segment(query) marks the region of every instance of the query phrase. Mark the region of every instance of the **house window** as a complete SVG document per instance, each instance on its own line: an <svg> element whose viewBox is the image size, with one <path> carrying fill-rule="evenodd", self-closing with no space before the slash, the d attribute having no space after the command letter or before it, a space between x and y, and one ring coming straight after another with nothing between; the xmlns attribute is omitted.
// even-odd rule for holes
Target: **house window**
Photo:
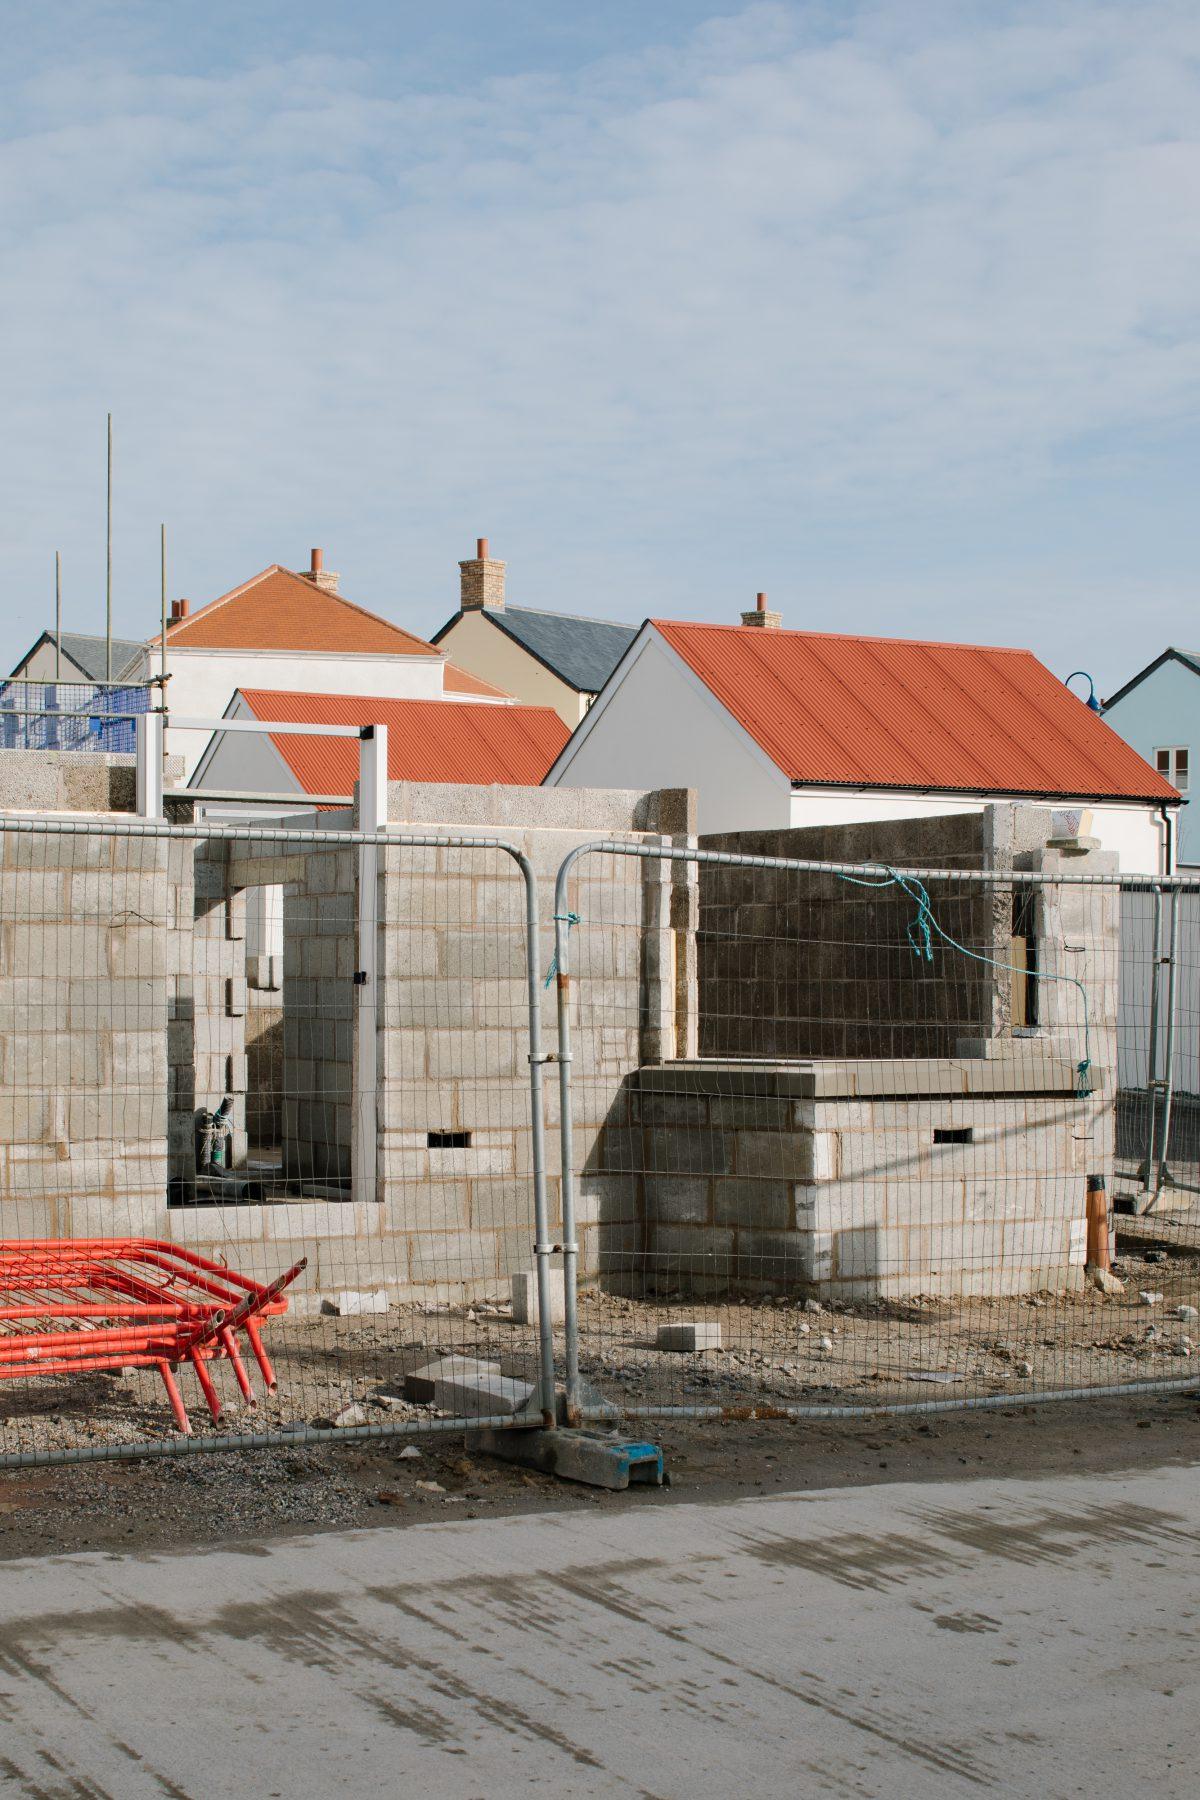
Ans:
<svg viewBox="0 0 1200 1800"><path fill-rule="evenodd" d="M1157 747L1155 753L1157 771L1168 779L1181 792L1187 792L1189 784L1189 752L1188 747Z"/></svg>

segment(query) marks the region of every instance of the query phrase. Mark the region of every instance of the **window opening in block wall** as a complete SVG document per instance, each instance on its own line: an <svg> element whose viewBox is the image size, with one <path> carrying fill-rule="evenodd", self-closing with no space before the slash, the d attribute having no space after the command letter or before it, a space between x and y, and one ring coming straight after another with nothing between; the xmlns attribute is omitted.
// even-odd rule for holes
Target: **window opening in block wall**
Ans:
<svg viewBox="0 0 1200 1800"><path fill-rule="evenodd" d="M1010 950L1011 978L1011 1023L1013 1031L1030 1030L1038 1025L1038 978L1037 896L1031 883L1015 890L1013 895Z"/></svg>
<svg viewBox="0 0 1200 1800"><path fill-rule="evenodd" d="M431 1149L451 1149L470 1148L472 1136L471 1131L441 1130L430 1130L427 1134L427 1146Z"/></svg>
<svg viewBox="0 0 1200 1800"><path fill-rule="evenodd" d="M973 1127L964 1127L962 1128L934 1128L933 1139L935 1145L969 1144L973 1142Z"/></svg>

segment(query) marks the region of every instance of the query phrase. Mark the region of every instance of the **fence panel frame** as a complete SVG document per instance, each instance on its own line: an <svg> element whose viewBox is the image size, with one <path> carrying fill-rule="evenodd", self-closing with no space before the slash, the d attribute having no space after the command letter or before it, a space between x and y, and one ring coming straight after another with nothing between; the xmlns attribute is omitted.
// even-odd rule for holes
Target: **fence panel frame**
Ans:
<svg viewBox="0 0 1200 1800"><path fill-rule="evenodd" d="M590 855L608 855L646 861L766 869L843 877L855 881L895 875L921 884L939 879L983 886L1126 889L1152 891L1159 906L1163 894L1169 895L1170 927L1164 1057L1163 1098L1163 1153L1156 1166L1164 1176L1172 1095L1173 1039L1176 1021L1179 904L1182 893L1200 893L1200 876L1035 871L1008 868L968 869L817 860L700 849L699 845L648 844L605 838L574 846L559 865L554 891L554 973L556 982L560 1105L561 1187L565 1300L565 1419L577 1427L587 1418L613 1419L614 1407L585 1394L580 1368L578 1242L573 1112L570 932L577 920L569 906L569 881L580 860ZM908 1403L804 1405L753 1408L753 1416L817 1419L1012 1406L1013 1395ZM1191 1378L1064 1388L1030 1393L1024 1399L1037 1402L1142 1393L1188 1391L1200 1384L1200 1372ZM653 1404L618 1408L629 1417L733 1417L744 1408ZM1153 996L1158 1013L1158 970L1155 966Z"/></svg>
<svg viewBox="0 0 1200 1800"><path fill-rule="evenodd" d="M522 849L499 835L395 828L377 816L386 805L386 783L377 782L376 828L336 829L212 821L175 823L153 813L153 776L148 768L141 794L148 807L141 817L66 817L28 813L0 814L0 844L7 836L261 844L266 841L288 848L311 847L355 851L359 866L358 969L369 976L375 967L378 926L375 897L380 852L404 848L500 852L519 872L524 888L527 1077L531 1132L532 1224L538 1303L535 1399L525 1413L391 1422L342 1427L299 1424L269 1431L212 1432L127 1443L107 1443L0 1452L0 1470L323 1443L336 1443L436 1433L521 1429L554 1424L556 1400L550 1258L556 1253L549 1221L545 1144L545 1068L556 1056L544 1050L541 1014L542 971L537 880L532 863ZM361 982L359 1018L367 1018L373 1047L376 1018L375 981ZM144 753L152 752L159 735L147 727L141 715L139 737ZM377 1111L378 1083L362 1102ZM376 744L372 760L386 758L386 737ZM189 792L167 798L195 799Z"/></svg>

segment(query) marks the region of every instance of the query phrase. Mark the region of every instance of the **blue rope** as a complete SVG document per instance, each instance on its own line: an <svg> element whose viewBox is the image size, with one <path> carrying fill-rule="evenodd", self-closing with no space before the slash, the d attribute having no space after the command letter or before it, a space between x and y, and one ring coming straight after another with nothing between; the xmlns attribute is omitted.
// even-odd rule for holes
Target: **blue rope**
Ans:
<svg viewBox="0 0 1200 1800"><path fill-rule="evenodd" d="M838 878L850 884L868 888L899 887L915 904L917 911L906 927L907 939L914 954L921 960L933 963L935 935L952 949L970 959L1002 971L1024 973L1022 969L970 949L953 938L939 923L933 912L926 887L918 878L901 875L889 865L884 864L885 875L877 881L843 874ZM1083 1006L1084 1055L1077 1065L1077 1095L1082 1097L1091 1094L1090 1026L1088 996L1083 983L1078 978L1063 974L1046 974L1039 972L1037 979L1063 982L1078 988Z"/></svg>
<svg viewBox="0 0 1200 1800"><path fill-rule="evenodd" d="M568 926L568 935L572 927L580 922L581 916L573 912L568 912L563 915L554 914L554 922L565 922ZM558 969L557 949L552 956L547 975L543 986L548 989L554 980Z"/></svg>

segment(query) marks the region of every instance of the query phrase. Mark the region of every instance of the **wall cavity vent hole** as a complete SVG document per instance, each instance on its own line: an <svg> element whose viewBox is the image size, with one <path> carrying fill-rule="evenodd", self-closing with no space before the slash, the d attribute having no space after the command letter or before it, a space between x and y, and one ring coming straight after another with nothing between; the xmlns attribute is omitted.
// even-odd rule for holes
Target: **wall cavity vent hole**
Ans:
<svg viewBox="0 0 1200 1800"><path fill-rule="evenodd" d="M935 1145L968 1144L973 1142L973 1128L969 1127L962 1128L934 1128L933 1139Z"/></svg>
<svg viewBox="0 0 1200 1800"><path fill-rule="evenodd" d="M471 1131L432 1130L427 1133L427 1146L431 1149L455 1149L470 1148L472 1136Z"/></svg>

